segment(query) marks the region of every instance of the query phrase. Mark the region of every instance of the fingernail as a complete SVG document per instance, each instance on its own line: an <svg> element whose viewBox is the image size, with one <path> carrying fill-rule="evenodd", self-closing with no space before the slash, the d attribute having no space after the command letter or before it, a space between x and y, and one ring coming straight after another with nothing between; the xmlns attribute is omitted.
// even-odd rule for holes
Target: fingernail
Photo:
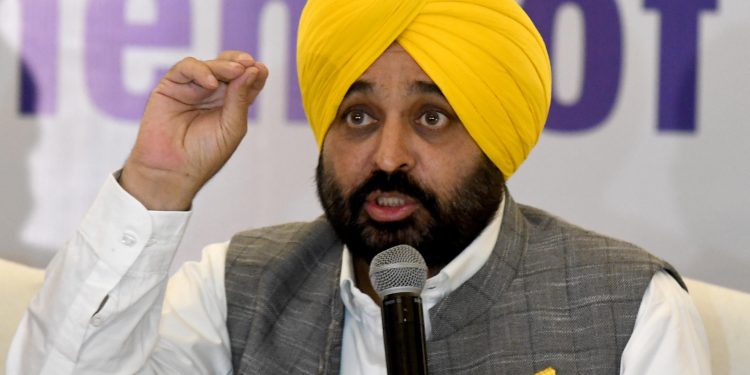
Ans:
<svg viewBox="0 0 750 375"><path fill-rule="evenodd" d="M208 75L207 78L207 83L212 87L216 87L220 84L219 83L215 76L211 75Z"/></svg>
<svg viewBox="0 0 750 375"><path fill-rule="evenodd" d="M238 61L242 63L247 67L250 66L252 66L255 62L251 55L245 53L238 56Z"/></svg>
<svg viewBox="0 0 750 375"><path fill-rule="evenodd" d="M228 64L228 65L232 70L236 70L243 71L247 68L242 63L235 61L230 61Z"/></svg>

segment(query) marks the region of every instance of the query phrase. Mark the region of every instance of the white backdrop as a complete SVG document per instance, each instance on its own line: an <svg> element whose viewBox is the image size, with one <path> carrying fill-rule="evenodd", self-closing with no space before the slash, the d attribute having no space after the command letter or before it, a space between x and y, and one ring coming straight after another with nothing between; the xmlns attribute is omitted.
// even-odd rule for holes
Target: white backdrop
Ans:
<svg viewBox="0 0 750 375"><path fill-rule="evenodd" d="M225 0L221 2L165 0L0 0L0 166L2 170L0 232L4 241L0 256L42 267L73 232L108 173L120 168L136 136L138 113L158 74L186 54L209 59L225 48L246 48L268 64L272 75L253 113L249 133L232 160L203 190L194 204L194 214L175 263L197 258L204 244L226 240L239 229L313 218L322 212L315 198L313 176L317 153L311 133L299 111L291 52L297 15L303 1ZM747 120L750 103L750 3L745 0L526 0L524 4L547 35L553 61L556 111L528 161L510 181L511 191L519 202L535 205L585 227L637 243L674 264L684 275L750 292L745 271L750 265L750 196L745 192L750 186L750 127Z"/></svg>

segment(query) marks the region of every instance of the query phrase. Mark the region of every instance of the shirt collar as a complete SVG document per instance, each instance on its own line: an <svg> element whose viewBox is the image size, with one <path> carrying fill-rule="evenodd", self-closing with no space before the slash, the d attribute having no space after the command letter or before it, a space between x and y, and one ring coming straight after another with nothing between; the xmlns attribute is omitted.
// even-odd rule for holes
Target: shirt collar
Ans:
<svg viewBox="0 0 750 375"><path fill-rule="evenodd" d="M495 216L474 241L436 275L427 280L422 295L425 309L428 310L433 306L438 303L446 296L457 289L477 272L484 265L494 249L500 230L506 198L501 203ZM341 297L346 308L357 320L361 320L363 314L371 315L380 313L377 305L356 286L351 255L348 248L345 244L343 250L340 283Z"/></svg>

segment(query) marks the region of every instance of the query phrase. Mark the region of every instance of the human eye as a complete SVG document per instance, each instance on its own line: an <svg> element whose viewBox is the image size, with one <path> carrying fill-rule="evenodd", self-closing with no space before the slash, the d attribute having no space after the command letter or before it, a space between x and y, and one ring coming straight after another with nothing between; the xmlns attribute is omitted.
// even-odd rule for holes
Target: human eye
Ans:
<svg viewBox="0 0 750 375"><path fill-rule="evenodd" d="M425 110L420 116L417 121L419 124L429 128L441 128L446 126L450 123L450 118L445 114L437 110Z"/></svg>
<svg viewBox="0 0 750 375"><path fill-rule="evenodd" d="M353 109L344 113L343 120L349 125L355 127L360 127L369 125L377 121L365 111L361 109Z"/></svg>

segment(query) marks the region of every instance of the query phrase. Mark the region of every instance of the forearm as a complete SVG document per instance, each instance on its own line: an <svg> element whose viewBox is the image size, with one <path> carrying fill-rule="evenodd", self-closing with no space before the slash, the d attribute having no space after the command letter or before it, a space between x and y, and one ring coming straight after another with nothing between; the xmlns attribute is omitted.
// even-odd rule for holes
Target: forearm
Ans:
<svg viewBox="0 0 750 375"><path fill-rule="evenodd" d="M8 374L46 373L72 373L101 372L112 362L119 363L115 372L135 372L122 366L136 366L145 360L158 339L158 322L169 265L190 213L150 213L130 196L120 190L112 178L105 186L74 237L55 257L48 268L44 285L32 302L20 325L8 356Z"/></svg>
<svg viewBox="0 0 750 375"><path fill-rule="evenodd" d="M224 51L215 60L201 61L188 57L172 67L154 89L146 106L136 143L123 171L122 188L111 178L84 221L76 236L51 264L45 284L31 305L18 330L8 358L8 373L13 374L46 373L130 373L151 368L147 363L159 341L158 328L168 269L189 214L177 211L156 213L148 210L178 210L187 208L198 191L225 163L237 147L247 131L247 110L263 87L268 74L267 67L242 51ZM159 229L161 219L176 216L182 219L164 221L166 227ZM218 353L223 357L225 344L220 342Z"/></svg>

